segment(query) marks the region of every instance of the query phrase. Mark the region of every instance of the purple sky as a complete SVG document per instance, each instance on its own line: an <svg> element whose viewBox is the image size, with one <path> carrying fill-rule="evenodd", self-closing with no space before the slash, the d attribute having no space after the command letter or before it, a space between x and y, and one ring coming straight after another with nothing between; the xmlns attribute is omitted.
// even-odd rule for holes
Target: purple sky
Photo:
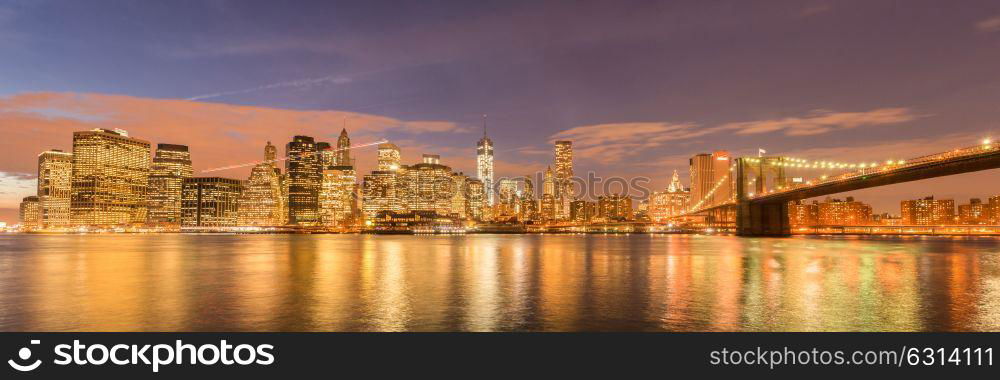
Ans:
<svg viewBox="0 0 1000 380"><path fill-rule="evenodd" d="M718 149L753 155L760 146L772 153L839 161L898 159L970 145L996 131L1000 113L1000 1L893 1L603 1L384 1L331 2L219 1L8 1L0 8L0 108L0 129L13 135L0 144L0 220L14 222L17 200L31 193L37 151L52 147L70 149L71 131L102 125L131 127L135 136L157 142L191 144L197 170L257 157L267 137L282 146L292 135L308 132L333 141L345 115L356 143L386 137L404 147L404 162L417 162L420 153L438 153L455 168L472 173L482 113L489 114L489 132L497 146L498 175L524 175L552 162L552 139L574 139L578 153L577 173L594 170L600 175L651 176L655 187L664 187L675 168L686 181L686 156ZM898 213L898 200L934 194L959 200L1000 193L997 172L983 172L853 193L879 210ZM181 132L196 128L232 140L225 154L201 150ZM241 178L247 173L236 171L221 174Z"/></svg>

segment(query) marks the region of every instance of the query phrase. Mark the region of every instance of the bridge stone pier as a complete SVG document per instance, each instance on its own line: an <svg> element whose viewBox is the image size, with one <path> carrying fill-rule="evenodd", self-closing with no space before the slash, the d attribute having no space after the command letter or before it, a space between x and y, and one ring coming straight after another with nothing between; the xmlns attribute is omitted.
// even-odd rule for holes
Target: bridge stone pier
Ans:
<svg viewBox="0 0 1000 380"><path fill-rule="evenodd" d="M786 201L770 202L741 202L737 207L737 214L736 233L740 236L763 236L786 237L791 235L791 229L789 221L788 206L790 204Z"/></svg>

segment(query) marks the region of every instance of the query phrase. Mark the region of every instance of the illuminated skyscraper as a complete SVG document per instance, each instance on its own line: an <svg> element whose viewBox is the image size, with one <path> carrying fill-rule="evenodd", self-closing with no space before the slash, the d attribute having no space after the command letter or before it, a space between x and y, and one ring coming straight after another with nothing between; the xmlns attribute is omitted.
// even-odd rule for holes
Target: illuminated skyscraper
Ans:
<svg viewBox="0 0 1000 380"><path fill-rule="evenodd" d="M557 200L557 218L565 220L570 218L570 203L575 197L572 180L573 174L573 167L572 162L573 158L572 141L555 141L555 189Z"/></svg>
<svg viewBox="0 0 1000 380"><path fill-rule="evenodd" d="M469 177L461 173L453 173L452 177L454 185L451 201L451 209L450 214L460 219L469 219L468 208L468 185Z"/></svg>
<svg viewBox="0 0 1000 380"><path fill-rule="evenodd" d="M549 195L555 197L556 193L556 183L553 172L551 167L547 167L547 168L544 174L543 185L543 195Z"/></svg>
<svg viewBox="0 0 1000 380"><path fill-rule="evenodd" d="M436 155L425 155L422 163L401 166L396 172L396 194L400 202L401 207L404 212L421 211L433 211L441 215L449 215L451 208L451 201L454 184L452 177L452 171L450 167L440 164L440 157Z"/></svg>
<svg viewBox="0 0 1000 380"><path fill-rule="evenodd" d="M483 183L487 205L491 206L495 203L493 186L494 170L494 146L492 140L487 137L485 123L485 114L484 116L484 132L483 137L477 142L477 177Z"/></svg>
<svg viewBox="0 0 1000 380"><path fill-rule="evenodd" d="M336 160L335 165L340 166L354 166L354 164L350 157L350 140L347 133L346 128L341 132L337 142L336 153Z"/></svg>
<svg viewBox="0 0 1000 380"><path fill-rule="evenodd" d="M576 223L590 223L597 215L597 203L583 200L578 200L571 202L570 220Z"/></svg>
<svg viewBox="0 0 1000 380"><path fill-rule="evenodd" d="M524 188L520 198L519 216L519 220L524 221L532 221L538 219L538 203L535 197L533 182L530 175L525 175L523 179L523 186Z"/></svg>
<svg viewBox="0 0 1000 380"><path fill-rule="evenodd" d="M377 170L389 172L397 170L401 165L401 157L399 148L395 144L389 143L385 143L378 145Z"/></svg>
<svg viewBox="0 0 1000 380"><path fill-rule="evenodd" d="M903 225L949 225L955 223L955 207L954 200L949 199L941 200L934 199L933 195L922 199L914 200L906 200L901 202L901 216Z"/></svg>
<svg viewBox="0 0 1000 380"><path fill-rule="evenodd" d="M684 213L688 205L690 194L682 185L680 181L678 172L674 170L670 183L665 191L654 192L650 195L647 212L650 218L653 222L662 223L667 222L670 218Z"/></svg>
<svg viewBox="0 0 1000 380"><path fill-rule="evenodd" d="M336 165L337 159L337 152L332 148L330 143L326 142L316 142L316 148L319 166L319 170L321 171L328 167Z"/></svg>
<svg viewBox="0 0 1000 380"><path fill-rule="evenodd" d="M286 170L288 181L288 209L289 215L288 222L293 225L310 226L318 223L318 211L319 193L321 182L320 157L318 157L316 143L312 137L304 136L296 136L286 146L287 157L286 164Z"/></svg>
<svg viewBox="0 0 1000 380"><path fill-rule="evenodd" d="M184 178L190 178L193 174L192 164L188 147L184 145L166 144L158 144L151 166L148 184L148 207L147 222L152 225L163 226L174 226L179 227L181 223L181 203L183 183Z"/></svg>
<svg viewBox="0 0 1000 380"><path fill-rule="evenodd" d="M72 175L72 154L58 150L49 150L38 155L38 183L37 194L39 199L40 215L40 223L43 228L63 227L70 224L70 210Z"/></svg>
<svg viewBox="0 0 1000 380"><path fill-rule="evenodd" d="M690 159L691 197L689 206L701 209L725 203L733 198L734 190L734 182L729 174L732 160L728 152L724 151L717 151L712 154L698 154Z"/></svg>
<svg viewBox="0 0 1000 380"><path fill-rule="evenodd" d="M150 163L150 142L132 138L124 130L93 129L95 130L73 132L73 170L71 190L71 223L75 225L108 226L119 226L146 222L147 211L146 200Z"/></svg>
<svg viewBox="0 0 1000 380"><path fill-rule="evenodd" d="M29 196L23 198L19 206L19 216L22 230L32 230L39 227L40 217L40 211L39 198L36 196Z"/></svg>
<svg viewBox="0 0 1000 380"><path fill-rule="evenodd" d="M232 227L237 225L239 201L242 189L242 184L240 180L218 177L193 177L184 179L182 195L182 215L181 219L182 227Z"/></svg>
<svg viewBox="0 0 1000 380"><path fill-rule="evenodd" d="M287 205L287 197L284 192L285 186L285 179L276 163L276 148L269 140L264 148L265 161L254 166L251 170L250 175L241 194L238 210L238 226L275 226L286 225L288 216Z"/></svg>
<svg viewBox="0 0 1000 380"><path fill-rule="evenodd" d="M401 211L400 203L397 196L396 187L396 171L386 171L378 170L364 176L362 186L362 207L366 221L373 221L379 212L390 211L396 212Z"/></svg>
<svg viewBox="0 0 1000 380"><path fill-rule="evenodd" d="M354 225L356 214L357 176L353 166L331 166L323 171L322 183L319 200L320 204L320 221L323 226L332 227L349 227Z"/></svg>
<svg viewBox="0 0 1000 380"><path fill-rule="evenodd" d="M468 178L466 184L467 215L470 219L478 221L484 221L485 195L482 180Z"/></svg>

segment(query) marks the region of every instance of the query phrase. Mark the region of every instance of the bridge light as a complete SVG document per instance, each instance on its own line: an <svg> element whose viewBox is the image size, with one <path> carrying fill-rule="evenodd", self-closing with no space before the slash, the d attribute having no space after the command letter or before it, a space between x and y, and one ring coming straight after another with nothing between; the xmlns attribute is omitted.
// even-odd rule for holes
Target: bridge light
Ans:
<svg viewBox="0 0 1000 380"><path fill-rule="evenodd" d="M905 160L899 160L898 163L900 165L904 164L905 162Z"/></svg>
<svg viewBox="0 0 1000 380"><path fill-rule="evenodd" d="M867 165L864 163L862 163L858 165L860 168L866 168Z"/></svg>
<svg viewBox="0 0 1000 380"><path fill-rule="evenodd" d="M991 140L990 138L986 138L982 140L982 144L985 145L989 145L991 144Z"/></svg>

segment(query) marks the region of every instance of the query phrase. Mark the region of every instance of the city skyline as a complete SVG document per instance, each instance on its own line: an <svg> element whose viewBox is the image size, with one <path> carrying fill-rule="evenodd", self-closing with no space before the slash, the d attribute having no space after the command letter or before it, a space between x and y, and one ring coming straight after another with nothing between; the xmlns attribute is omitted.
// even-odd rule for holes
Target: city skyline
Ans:
<svg viewBox="0 0 1000 380"><path fill-rule="evenodd" d="M999 8L993 3L971 10L896 5L889 2L796 2L753 7L729 3L691 13L692 4L583 4L568 12L563 4L512 4L513 14L526 23L525 32L540 33L549 53L539 54L522 34L498 40L505 28L490 23L496 4L422 8L418 18L400 15L417 7L404 4L380 16L406 21L366 37L362 27L347 21L354 11L318 7L316 14L333 19L343 35L321 25L322 18L304 20L302 29L285 28L281 16L270 20L250 39L228 33L245 17L274 10L264 6L232 10L224 2L203 11L221 20L216 31L203 31L206 45L190 44L191 32L178 33L175 40L155 40L152 48L138 48L144 34L129 38L134 26L118 24L91 30L88 37L115 36L127 49L99 44L77 56L89 64L67 69L32 46L41 41L52 53L76 49L68 37L83 25L65 21L44 3L15 2L0 9L0 47L25 51L0 64L12 84L0 91L0 125L10 133L0 165L0 221L16 222L17 202L34 192L37 154L52 149L71 151L70 133L95 128L121 128L151 143L185 144L190 146L195 171L257 160L264 141L283 142L298 134L334 143L344 124L356 144L388 139L401 147L405 163L415 163L422 153L436 154L457 172L475 173L475 145L482 113L490 114L490 138L495 144L496 179L543 171L552 162L551 144L558 139L574 141L574 171L652 178L651 190L667 188L673 170L680 170L687 185L687 158L724 149L734 156L753 156L760 147L775 154L833 160L873 160L898 159L970 145L994 131L998 112L993 105L1000 84L991 71L1000 60ZM900 200L932 195L961 201L993 193L982 186L1000 185L991 171L850 193L881 211L894 211ZM409 36L407 31L458 15L475 17L481 26L462 36L445 33L454 23ZM389 39L430 47L434 41L450 41L454 47L400 60L387 49ZM95 18L125 16L148 21L156 9L109 9L87 6ZM355 151L359 177L374 167L374 147ZM601 35L577 33L599 15L606 18ZM258 59L275 66L274 71L254 63L223 76L234 64ZM532 12L563 15L552 26L531 17ZM490 41L504 59L482 52L473 41ZM736 46L718 43L709 52L697 44L700 40L732 40ZM210 175L246 179L250 167ZM193 16L186 11L172 10L167 21ZM596 58L611 52L617 53L617 66ZM781 60L773 60L771 44L784 46ZM375 48L371 57L357 54L364 42ZM117 62L122 69L108 71L98 62ZM150 71L172 79L168 82L144 77ZM164 23L149 22L150 32L168 27ZM894 28L887 31L879 20L892 18ZM841 33L845 23L852 25L852 33ZM57 25L50 32L34 25Z"/></svg>

